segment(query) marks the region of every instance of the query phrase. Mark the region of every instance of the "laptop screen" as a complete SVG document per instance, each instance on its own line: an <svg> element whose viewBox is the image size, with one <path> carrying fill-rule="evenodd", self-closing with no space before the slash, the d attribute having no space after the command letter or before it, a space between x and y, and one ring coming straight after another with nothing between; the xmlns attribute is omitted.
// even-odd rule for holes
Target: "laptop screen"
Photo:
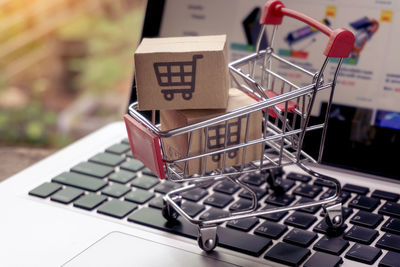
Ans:
<svg viewBox="0 0 400 267"><path fill-rule="evenodd" d="M400 171L397 166L400 148L400 70L400 53L396 53L400 29L394 26L400 22L399 17L394 15L400 8L398 1L356 0L351 1L311 0L283 0L284 6L302 12L333 28L345 27L354 33L356 40L351 56L344 60L339 76L330 118L322 163L328 165L389 178L400 179ZM260 28L258 21L265 0L205 0L200 2L195 0L173 0L159 1L149 1L145 21L143 36L148 37L165 36L189 36L219 34L228 34L229 54L231 61L254 52L255 45ZM274 42L274 51L282 57L313 72L318 70L325 58L322 53L327 41L327 37L304 24L289 18L285 18L283 24L278 27ZM327 96L322 96L315 102L312 120L324 120L324 115L321 111L326 106ZM304 149L313 156L318 152L311 135L305 139ZM311 83L310 78L298 76L299 84L306 85ZM285 77L291 77L291 73L277 67L276 72ZM261 41L261 49L265 48L270 34ZM132 102L136 96L132 91ZM336 63L332 58L330 65Z"/></svg>

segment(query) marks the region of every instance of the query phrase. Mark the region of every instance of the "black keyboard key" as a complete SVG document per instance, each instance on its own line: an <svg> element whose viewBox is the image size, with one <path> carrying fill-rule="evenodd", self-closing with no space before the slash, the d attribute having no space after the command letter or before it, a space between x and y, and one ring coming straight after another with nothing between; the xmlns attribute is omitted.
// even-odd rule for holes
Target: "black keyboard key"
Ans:
<svg viewBox="0 0 400 267"><path fill-rule="evenodd" d="M88 175L100 178L104 178L110 174L114 171L114 168L107 166L101 165L96 163L88 162L82 162L78 164L71 168L71 171Z"/></svg>
<svg viewBox="0 0 400 267"><path fill-rule="evenodd" d="M56 183L46 182L35 188L29 192L29 195L38 196L36 197L46 198L56 192L62 188L62 185Z"/></svg>
<svg viewBox="0 0 400 267"><path fill-rule="evenodd" d="M379 209L378 213L384 215L390 216L393 217L400 218L400 204L398 203L396 203L388 201Z"/></svg>
<svg viewBox="0 0 400 267"><path fill-rule="evenodd" d="M283 241L304 247L308 247L318 236L316 233L309 231L293 228L283 239Z"/></svg>
<svg viewBox="0 0 400 267"><path fill-rule="evenodd" d="M123 143L119 143L121 144L115 144L111 146L106 149L106 152L108 152L120 155L130 150L130 148L129 144Z"/></svg>
<svg viewBox="0 0 400 267"><path fill-rule="evenodd" d="M162 209L164 206L164 201L163 196L158 196L154 198L150 201L149 206L153 208L160 209Z"/></svg>
<svg viewBox="0 0 400 267"><path fill-rule="evenodd" d="M222 247L257 257L261 255L272 243L271 239L255 235L250 234L236 230L222 227L218 227L217 233L219 238L219 245Z"/></svg>
<svg viewBox="0 0 400 267"><path fill-rule="evenodd" d="M295 211L284 221L285 224L303 229L306 229L310 227L317 219L315 216L301 212Z"/></svg>
<svg viewBox="0 0 400 267"><path fill-rule="evenodd" d="M265 219L276 222L280 221L280 220L288 214L288 211L280 211L282 212L277 212L261 215L258 217ZM267 210L272 208L276 208L277 206L272 205L268 205L261 210Z"/></svg>
<svg viewBox="0 0 400 267"><path fill-rule="evenodd" d="M373 247L361 244L354 244L350 249L345 255L345 258L356 261L372 265L376 260L382 253L380 249Z"/></svg>
<svg viewBox="0 0 400 267"><path fill-rule="evenodd" d="M313 185L302 183L300 185L293 190L293 194L298 195L305 197L312 198L316 197L322 190L322 187L317 185Z"/></svg>
<svg viewBox="0 0 400 267"><path fill-rule="evenodd" d="M109 180L113 182L122 183L120 184L125 184L128 182L129 182L134 179L137 175L133 172L128 171L124 170L119 170L119 171L114 173L109 176Z"/></svg>
<svg viewBox="0 0 400 267"><path fill-rule="evenodd" d="M350 199L351 195L352 194L346 191L341 191L341 193L337 201L339 201L343 204L347 202ZM336 192L336 190L334 189L329 189L323 193L320 197L320 200L327 199L329 197L333 196Z"/></svg>
<svg viewBox="0 0 400 267"><path fill-rule="evenodd" d="M367 197L362 195L358 195L350 201L348 205L351 207L368 211L372 212L380 203L380 201L379 199Z"/></svg>
<svg viewBox="0 0 400 267"><path fill-rule="evenodd" d="M183 201L181 205L181 207L189 216L194 217L204 210L206 206L189 201Z"/></svg>
<svg viewBox="0 0 400 267"><path fill-rule="evenodd" d="M389 233L386 233L377 241L376 246L376 247L392 251L399 252L400 252L400 235L397 235Z"/></svg>
<svg viewBox="0 0 400 267"><path fill-rule="evenodd" d="M400 220L395 218L388 218L388 220L382 225L381 230L387 232L400 235Z"/></svg>
<svg viewBox="0 0 400 267"><path fill-rule="evenodd" d="M142 173L149 176L157 177L151 170L146 167L147 168L142 169Z"/></svg>
<svg viewBox="0 0 400 267"><path fill-rule="evenodd" d="M137 204L116 199L112 199L112 200L105 203L98 208L97 212L102 214L121 219L122 218L126 216L131 212L137 208Z"/></svg>
<svg viewBox="0 0 400 267"><path fill-rule="evenodd" d="M264 257L265 259L270 260L291 266L299 266L311 253L309 249L304 248L300 247L290 244L279 242L266 253Z"/></svg>
<svg viewBox="0 0 400 267"><path fill-rule="evenodd" d="M379 264L379 267L399 267L400 265L400 253L390 251L386 253L386 254L382 259Z"/></svg>
<svg viewBox="0 0 400 267"><path fill-rule="evenodd" d="M102 194L112 197L117 198L119 198L126 194L126 193L130 191L130 188L126 186L119 184L115 183L108 186L102 190Z"/></svg>
<svg viewBox="0 0 400 267"><path fill-rule="evenodd" d="M306 213L315 214L321 207L321 205L316 205L311 207L303 208L299 209L299 211L306 212ZM309 198L303 197L298 201L297 200L296 204L302 204L306 203L315 202L315 200Z"/></svg>
<svg viewBox="0 0 400 267"><path fill-rule="evenodd" d="M228 195L217 193L215 193L205 199L203 203L206 204L211 205L218 208L222 208L226 207L229 203L233 201L233 197Z"/></svg>
<svg viewBox="0 0 400 267"><path fill-rule="evenodd" d="M315 252L310 258L306 263L305 261L304 267L336 267L340 266L343 262L342 258L338 256L328 254L320 252Z"/></svg>
<svg viewBox="0 0 400 267"><path fill-rule="evenodd" d="M229 180L224 180L216 185L213 189L214 191L222 193L231 195L238 191L241 187L237 184L236 184Z"/></svg>
<svg viewBox="0 0 400 267"><path fill-rule="evenodd" d="M265 236L273 239L277 239L283 235L288 229L289 228L285 225L280 224L272 222L266 221L264 221L261 225L256 228L254 232L255 234Z"/></svg>
<svg viewBox="0 0 400 267"><path fill-rule="evenodd" d="M252 189L252 191L256 193L256 196L258 200L259 200L265 196L268 192L268 189L266 188L262 188L249 185L250 189ZM243 198L251 199L253 198L251 193L248 190L244 189L239 193L239 196Z"/></svg>
<svg viewBox="0 0 400 267"><path fill-rule="evenodd" d="M154 191L162 194L166 194L171 191L177 189L181 187L181 185L177 183L170 181L164 181L164 182L158 185L154 188Z"/></svg>
<svg viewBox="0 0 400 267"><path fill-rule="evenodd" d="M200 216L200 220L208 220L224 218L228 217L230 213L224 210L215 208L211 208L207 210Z"/></svg>
<svg viewBox="0 0 400 267"><path fill-rule="evenodd" d="M143 189L148 190L156 185L160 182L159 179L149 176L144 175L142 176L137 178L131 183L131 187L132 186Z"/></svg>
<svg viewBox="0 0 400 267"><path fill-rule="evenodd" d="M227 222L226 226L230 228L236 229L238 230L247 232L251 230L259 221L259 219L252 217L248 217L250 218L238 219L232 220Z"/></svg>
<svg viewBox="0 0 400 267"><path fill-rule="evenodd" d="M252 201L245 199L239 199L239 200L235 202L229 207L229 211L234 212L236 212L244 210L250 208L252 204ZM257 203L256 204L257 206Z"/></svg>
<svg viewBox="0 0 400 267"><path fill-rule="evenodd" d="M373 197L390 201L395 202L397 202L399 199L400 195L395 193L379 190L374 190L371 195Z"/></svg>
<svg viewBox="0 0 400 267"><path fill-rule="evenodd" d="M359 195L365 195L369 192L369 188L356 185L352 184L345 184L342 189L343 191L347 191L351 193L355 193Z"/></svg>
<svg viewBox="0 0 400 267"><path fill-rule="evenodd" d="M51 196L51 200L54 201L65 204L68 204L72 202L76 199L84 194L84 191L80 189L69 187L67 187L55 193L55 194Z"/></svg>
<svg viewBox="0 0 400 267"><path fill-rule="evenodd" d="M275 195L277 194L271 194L265 201L266 203L271 204L277 206L287 206L291 204L295 199L296 198L292 195L282 194Z"/></svg>
<svg viewBox="0 0 400 267"><path fill-rule="evenodd" d="M352 217L350 221L351 223L362 226L371 228L375 228L382 222L383 218L383 216L381 215L368 212L364 211L360 211Z"/></svg>
<svg viewBox="0 0 400 267"><path fill-rule="evenodd" d="M300 173L290 172L292 173L287 174L286 178L289 179L302 182L306 183L310 181L311 180L311 176L302 174Z"/></svg>
<svg viewBox="0 0 400 267"><path fill-rule="evenodd" d="M87 210L92 210L97 207L103 203L107 200L107 197L103 195L99 195L94 193L90 193L88 194L83 196L74 202L73 206Z"/></svg>
<svg viewBox="0 0 400 267"><path fill-rule="evenodd" d="M196 239L198 235L198 227L194 224L192 224L181 216L177 218L178 222L174 223L168 221L164 218L159 210L146 207L144 207L134 212L128 217L128 221L133 222L161 230L165 231L182 236L191 238Z"/></svg>
<svg viewBox="0 0 400 267"><path fill-rule="evenodd" d="M190 200L196 202L203 198L204 197L208 194L207 190L206 190L202 188L196 188L189 190L182 193L181 192L181 196L185 199Z"/></svg>
<svg viewBox="0 0 400 267"><path fill-rule="evenodd" d="M343 239L339 237L332 237L324 236L313 246L314 250L320 251L336 255L340 255L349 245L349 241Z"/></svg>
<svg viewBox="0 0 400 267"><path fill-rule="evenodd" d="M331 231L334 230L330 228L326 222L325 218L321 220L317 223L317 224L313 229L313 231L324 234L332 236L338 236L338 234L340 234L347 228L347 224L341 224L343 225L339 228L341 229L336 229L336 231Z"/></svg>
<svg viewBox="0 0 400 267"><path fill-rule="evenodd" d="M280 181L280 185L279 185L283 190L285 192L289 191L292 187L296 184L295 181L287 179L283 179L281 180Z"/></svg>
<svg viewBox="0 0 400 267"><path fill-rule="evenodd" d="M94 192L97 191L107 185L107 182L101 179L91 177L86 175L70 172L65 172L53 178L52 181L58 183L90 191Z"/></svg>
<svg viewBox="0 0 400 267"><path fill-rule="evenodd" d="M335 188L336 187L335 184L329 181L318 178L318 179L315 180L313 184L316 185L332 188Z"/></svg>
<svg viewBox="0 0 400 267"><path fill-rule="evenodd" d="M376 238L379 234L377 230L367 228L359 226L353 226L344 234L344 238L348 240L353 241L364 244L371 244Z"/></svg>
<svg viewBox="0 0 400 267"><path fill-rule="evenodd" d="M140 189L137 189L133 191L128 193L125 197L125 200L133 202L140 204L144 204L155 196L156 195L152 192Z"/></svg>
<svg viewBox="0 0 400 267"><path fill-rule="evenodd" d="M266 182L266 178L264 174L250 174L252 175L248 175L242 178L242 182L255 186L260 186Z"/></svg>
<svg viewBox="0 0 400 267"><path fill-rule="evenodd" d="M144 166L139 160L135 159L131 159L123 163L120 167L122 169L134 172L136 172L142 169Z"/></svg>
<svg viewBox="0 0 400 267"><path fill-rule="evenodd" d="M125 158L114 154L103 152L104 153L99 153L89 159L89 161L97 163L114 167L118 165L122 162L125 161Z"/></svg>

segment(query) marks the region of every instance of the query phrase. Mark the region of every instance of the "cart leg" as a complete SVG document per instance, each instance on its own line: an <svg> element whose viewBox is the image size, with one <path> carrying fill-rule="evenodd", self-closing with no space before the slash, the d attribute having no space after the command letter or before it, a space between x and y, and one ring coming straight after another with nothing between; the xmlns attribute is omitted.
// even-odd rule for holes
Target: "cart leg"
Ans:
<svg viewBox="0 0 400 267"><path fill-rule="evenodd" d="M217 227L218 226L209 226L205 227L201 226L199 228L199 232L197 241L200 248L205 251L208 252L213 251L216 246L218 242Z"/></svg>
<svg viewBox="0 0 400 267"><path fill-rule="evenodd" d="M273 190L275 194L280 194L284 193L284 190L282 186L281 185L282 180L281 179L283 173L283 169L278 167L279 168L276 168L268 169L266 174L267 176L267 182L271 189Z"/></svg>
<svg viewBox="0 0 400 267"><path fill-rule="evenodd" d="M162 212L163 217L169 221L176 221L179 215L179 214L164 198ZM181 206L182 197L178 195L173 197L174 202L178 205Z"/></svg>

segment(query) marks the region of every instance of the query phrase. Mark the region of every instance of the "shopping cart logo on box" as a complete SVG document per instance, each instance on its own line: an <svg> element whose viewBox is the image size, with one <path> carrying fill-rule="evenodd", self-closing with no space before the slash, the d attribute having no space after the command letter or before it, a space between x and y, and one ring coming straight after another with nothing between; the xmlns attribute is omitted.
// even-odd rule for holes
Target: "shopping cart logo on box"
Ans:
<svg viewBox="0 0 400 267"><path fill-rule="evenodd" d="M211 150L219 149L239 144L240 143L241 125L242 119L246 116L241 116L234 121L226 124L221 124L214 126L208 127L207 140L207 148ZM238 149L228 151L228 156L231 160L237 156ZM221 158L221 153L217 154L212 154L212 161L219 162Z"/></svg>
<svg viewBox="0 0 400 267"><path fill-rule="evenodd" d="M157 62L153 64L157 81L160 87L166 88L161 90L161 92L164 96L165 100L170 101L174 100L174 94L182 94L182 98L185 100L191 100L195 90L196 78L196 61L204 56L200 54L194 54L192 60L193 61L169 62Z"/></svg>

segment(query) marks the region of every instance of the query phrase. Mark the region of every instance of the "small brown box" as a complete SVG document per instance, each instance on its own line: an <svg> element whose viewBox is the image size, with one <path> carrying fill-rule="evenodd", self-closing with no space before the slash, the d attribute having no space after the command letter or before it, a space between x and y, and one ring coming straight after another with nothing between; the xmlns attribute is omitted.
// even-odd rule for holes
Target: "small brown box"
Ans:
<svg viewBox="0 0 400 267"><path fill-rule="evenodd" d="M228 108L221 110L164 110L160 111L161 129L164 131L181 127L212 118L234 110L241 107L255 103L255 101L238 89L229 89ZM206 135L206 129L202 128L193 132L190 147L190 156L198 155L204 153L206 146L208 152L223 148L225 141L225 122L208 126L208 132ZM243 148L230 151L224 154L223 153L192 160L187 163L187 174L203 173L204 167L204 160L206 160L206 172L223 167L223 161L225 156L226 163L225 167L242 164ZM180 158L186 157L189 144L189 133L177 136L163 139L164 150L169 160L174 160ZM238 118L228 120L227 147L241 143L244 144L247 120L247 114ZM247 141L249 141L261 138L262 132L262 112L259 111L250 113ZM259 159L261 155L262 144L257 144L246 147L245 163ZM177 165L183 170L185 164L183 163Z"/></svg>
<svg viewBox="0 0 400 267"><path fill-rule="evenodd" d="M214 36L182 37L166 38L144 38L135 53L135 64L138 106L139 110L191 109L219 109L226 108L227 104L229 83L227 46L226 35L216 35Z"/></svg>

